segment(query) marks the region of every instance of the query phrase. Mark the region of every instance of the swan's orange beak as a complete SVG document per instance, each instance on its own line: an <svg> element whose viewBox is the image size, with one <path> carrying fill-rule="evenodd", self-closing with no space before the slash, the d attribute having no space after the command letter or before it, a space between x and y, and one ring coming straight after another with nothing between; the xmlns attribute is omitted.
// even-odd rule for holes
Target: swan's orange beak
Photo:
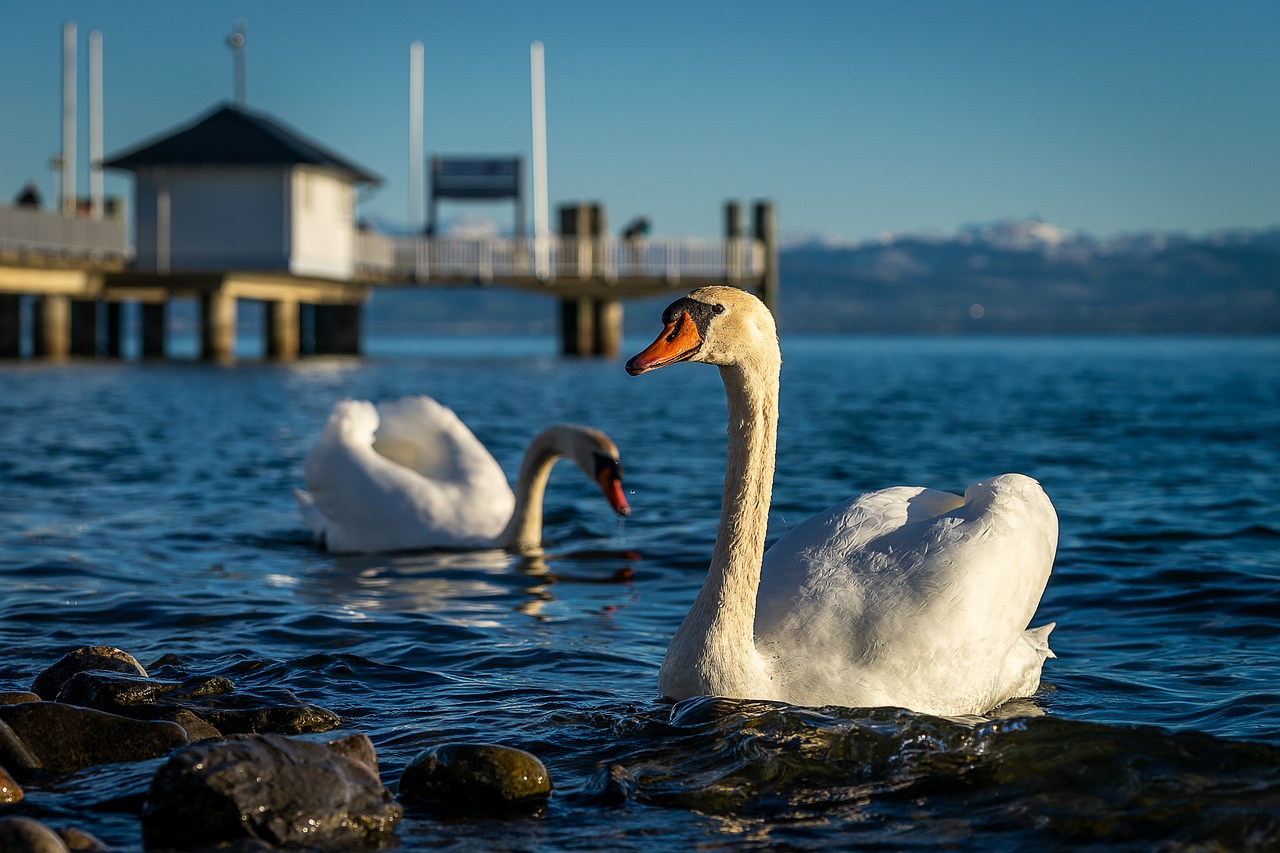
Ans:
<svg viewBox="0 0 1280 853"><path fill-rule="evenodd" d="M625 368L629 374L633 376L691 358L696 352L703 342L694 322L687 311L682 311L677 319L666 326L656 340L640 353L632 357L626 364Z"/></svg>
<svg viewBox="0 0 1280 853"><path fill-rule="evenodd" d="M606 500L616 513L623 516L629 515L630 508L623 492L621 474L618 465L601 465L596 476L597 482Z"/></svg>

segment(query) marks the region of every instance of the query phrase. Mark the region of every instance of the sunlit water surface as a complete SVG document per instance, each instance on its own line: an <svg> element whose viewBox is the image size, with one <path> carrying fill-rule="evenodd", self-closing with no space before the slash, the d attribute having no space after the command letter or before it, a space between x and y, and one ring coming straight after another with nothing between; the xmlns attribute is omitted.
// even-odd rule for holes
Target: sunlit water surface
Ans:
<svg viewBox="0 0 1280 853"><path fill-rule="evenodd" d="M531 751L547 763L557 790L542 815L512 820L458 820L411 809L397 832L405 846L647 850L760 847L978 850L1100 845L1113 849L1276 849L1280 844L1280 574L1280 340L842 339L792 337L785 340L779 461L769 538L853 492L900 483L955 489L992 474L1016 470L1040 479L1059 510L1062 532L1057 564L1035 622L1057 621L1042 691L996 720L940 720L893 710L805 709L702 699L672 707L656 696L656 673L667 643L699 587L714 538L725 452L724 398L715 369L687 364L631 379L616 360L559 360L548 339L371 340L369 358L213 367L191 362L0 365L0 689L26 689L35 675L76 644L114 644L147 664L171 653L191 672L226 675L242 686L284 685L373 738L388 786L424 747L450 740L497 742ZM623 452L632 517L620 522L570 465L556 468L547 496L547 559L521 562L499 553L332 557L313 549L292 504L305 458L335 400L428 393L455 409L510 473L531 435L555 421L588 423L609 432ZM50 789L28 791L27 813L82 826L121 850L141 849L137 818L104 807L122 773L152 773L154 765L90 769Z"/></svg>

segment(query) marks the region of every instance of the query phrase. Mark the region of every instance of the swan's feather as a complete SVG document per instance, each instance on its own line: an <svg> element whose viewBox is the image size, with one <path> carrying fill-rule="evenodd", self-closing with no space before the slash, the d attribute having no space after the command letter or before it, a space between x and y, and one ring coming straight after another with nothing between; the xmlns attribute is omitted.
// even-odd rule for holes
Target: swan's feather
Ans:
<svg viewBox="0 0 1280 853"><path fill-rule="evenodd" d="M493 543L511 516L515 498L500 465L451 410L428 397L410 397L375 406L367 401L346 400L336 404L320 437L304 465L308 500L298 500L306 523L333 553L484 547Z"/></svg>
<svg viewBox="0 0 1280 853"><path fill-rule="evenodd" d="M1038 483L1023 475L1007 474L969 486L965 498L927 489L900 487L866 494L810 518L774 544L764 556L755 624L757 643L788 700L804 704L899 705L937 713L980 713L1011 697L1033 693L1046 655L1048 628L1026 631L1047 581L1057 539L1056 515Z"/></svg>

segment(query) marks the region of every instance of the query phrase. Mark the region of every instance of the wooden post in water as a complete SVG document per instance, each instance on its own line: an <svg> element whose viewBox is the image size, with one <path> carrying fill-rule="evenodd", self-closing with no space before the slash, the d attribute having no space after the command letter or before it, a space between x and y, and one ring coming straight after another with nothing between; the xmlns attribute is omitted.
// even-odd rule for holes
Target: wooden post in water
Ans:
<svg viewBox="0 0 1280 853"><path fill-rule="evenodd" d="M759 201L754 204L753 215L753 236L764 244L764 268L761 281L759 297L771 311L776 319L778 315L778 305L780 284L778 262L777 219L776 208L771 201Z"/></svg>
<svg viewBox="0 0 1280 853"><path fill-rule="evenodd" d="M16 294L0 294L0 358L18 358L21 354L21 296Z"/></svg>
<svg viewBox="0 0 1280 853"><path fill-rule="evenodd" d="M236 299L221 286L217 286L200 294L200 309L202 357L205 361L222 362L229 362L234 356L236 317Z"/></svg>
<svg viewBox="0 0 1280 853"><path fill-rule="evenodd" d="M143 303L141 307L142 318L141 327L141 354L143 358L161 358L165 356L166 344L166 317L167 301L152 303Z"/></svg>
<svg viewBox="0 0 1280 853"><path fill-rule="evenodd" d="M82 357L95 357L97 353L98 302L91 300L75 299L70 302L70 351L72 355Z"/></svg>
<svg viewBox="0 0 1280 853"><path fill-rule="evenodd" d="M35 356L56 359L66 358L70 351L70 300L67 296L50 294L37 298L33 305L33 350Z"/></svg>

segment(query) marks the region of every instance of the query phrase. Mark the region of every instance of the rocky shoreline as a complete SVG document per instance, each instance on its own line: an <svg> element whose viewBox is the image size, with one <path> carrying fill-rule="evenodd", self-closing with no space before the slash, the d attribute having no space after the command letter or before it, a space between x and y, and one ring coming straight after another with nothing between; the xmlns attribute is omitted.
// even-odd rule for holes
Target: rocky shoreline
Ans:
<svg viewBox="0 0 1280 853"><path fill-rule="evenodd" d="M68 774L101 765L164 760L144 785L123 783L112 805L139 818L146 846L191 851L225 844L295 848L377 847L393 842L403 803L468 815L537 813L544 807L554 788L543 762L523 751L493 744L447 742L424 751L403 772L394 795L381 781L375 748L365 733L341 731L342 718L280 689L241 690L225 677L183 673L173 657L152 664L153 676L128 653L112 647L86 646L75 649L35 677L28 691L0 692L0 850L39 853L109 850L86 826L47 825L24 805L27 789L36 792Z"/></svg>

